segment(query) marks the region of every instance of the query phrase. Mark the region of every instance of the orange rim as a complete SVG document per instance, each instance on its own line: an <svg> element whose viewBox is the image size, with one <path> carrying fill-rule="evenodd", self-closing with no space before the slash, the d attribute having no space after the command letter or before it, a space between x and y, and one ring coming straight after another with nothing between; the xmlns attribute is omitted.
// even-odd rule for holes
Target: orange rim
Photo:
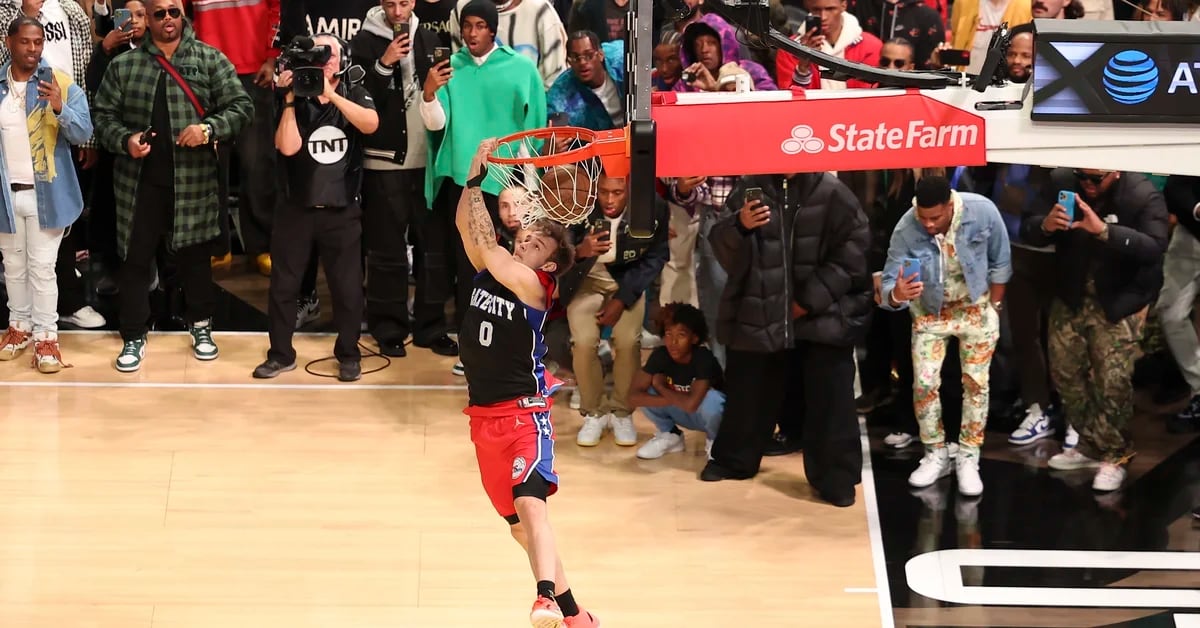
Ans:
<svg viewBox="0 0 1200 628"><path fill-rule="evenodd" d="M587 142L587 144L571 150L547 155L535 155L524 157L508 157L492 154L488 156L488 162L504 165L524 165L529 164L539 167L551 167L572 164L596 156L595 146L596 132L580 127L560 126L558 127L548 127L515 133L499 139L497 149L515 142L520 142L528 138L540 140L548 140L561 133Z"/></svg>

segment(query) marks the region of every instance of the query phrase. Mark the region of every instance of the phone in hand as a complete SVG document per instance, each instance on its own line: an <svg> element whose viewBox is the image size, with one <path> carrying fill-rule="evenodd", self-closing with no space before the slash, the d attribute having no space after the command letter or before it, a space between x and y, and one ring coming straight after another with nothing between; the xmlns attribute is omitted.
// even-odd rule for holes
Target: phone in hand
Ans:
<svg viewBox="0 0 1200 628"><path fill-rule="evenodd" d="M966 66L970 64L970 50L952 49L947 48L939 51L939 59L944 66Z"/></svg>
<svg viewBox="0 0 1200 628"><path fill-rule="evenodd" d="M822 23L821 16L810 14L805 17L804 34L812 33L815 29L817 35L821 34Z"/></svg>
<svg viewBox="0 0 1200 628"><path fill-rule="evenodd" d="M408 37L410 34L410 24L407 22L402 22L393 25L394 37L395 40L399 40L403 37Z"/></svg>
<svg viewBox="0 0 1200 628"><path fill-rule="evenodd" d="M47 67L39 67L37 71L37 77L39 82L49 84L53 84L54 80L52 68Z"/></svg>
<svg viewBox="0 0 1200 628"><path fill-rule="evenodd" d="M451 51L449 47L435 47L433 51L433 65L437 65L450 59Z"/></svg>
<svg viewBox="0 0 1200 628"><path fill-rule="evenodd" d="M549 126L554 127L558 127L569 126L569 113L565 112L556 112L549 116Z"/></svg>
<svg viewBox="0 0 1200 628"><path fill-rule="evenodd" d="M758 202L761 206L763 199L762 189L758 187L748 188L745 193L745 202L748 203Z"/></svg>
<svg viewBox="0 0 1200 628"><path fill-rule="evenodd" d="M139 145L147 145L152 138L154 134L153 127L149 125L141 134L139 141Z"/></svg>
<svg viewBox="0 0 1200 628"><path fill-rule="evenodd" d="M909 280L920 281L921 265L921 261L916 258L907 258L903 260L901 267L901 276Z"/></svg>
<svg viewBox="0 0 1200 628"><path fill-rule="evenodd" d="M115 8L113 16L114 26L117 30L124 32L131 32L133 28L132 21L132 10L125 8L121 8L116 10Z"/></svg>
<svg viewBox="0 0 1200 628"><path fill-rule="evenodd" d="M689 84L696 80L697 76L695 72L688 70L683 70L680 78L685 84Z"/></svg>
<svg viewBox="0 0 1200 628"><path fill-rule="evenodd" d="M1071 222L1075 222L1076 216L1075 195L1073 191L1067 190L1061 190L1058 194L1058 204L1062 206L1066 211L1067 215Z"/></svg>

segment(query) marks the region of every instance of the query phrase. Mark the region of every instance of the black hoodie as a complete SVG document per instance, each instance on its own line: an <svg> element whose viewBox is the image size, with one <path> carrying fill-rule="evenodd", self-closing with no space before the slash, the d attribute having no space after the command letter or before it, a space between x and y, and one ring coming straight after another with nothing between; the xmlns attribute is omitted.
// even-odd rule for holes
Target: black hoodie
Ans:
<svg viewBox="0 0 1200 628"><path fill-rule="evenodd" d="M856 0L853 11L864 30L878 37L885 43L890 39L898 37L908 40L914 46L914 61L918 69L924 69L937 45L945 40L945 29L940 15L921 0L899 0L894 4L885 0Z"/></svg>

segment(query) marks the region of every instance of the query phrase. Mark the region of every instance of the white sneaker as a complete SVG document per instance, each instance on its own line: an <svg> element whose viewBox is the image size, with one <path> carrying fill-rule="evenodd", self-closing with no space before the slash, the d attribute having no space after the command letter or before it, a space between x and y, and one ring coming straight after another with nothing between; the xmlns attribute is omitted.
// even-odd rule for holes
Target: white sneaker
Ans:
<svg viewBox="0 0 1200 628"><path fill-rule="evenodd" d="M682 435L671 432L659 432L652 437L647 443L637 450L636 455L638 458L648 460L657 459L668 453L677 453L685 450L685 443Z"/></svg>
<svg viewBox="0 0 1200 628"><path fill-rule="evenodd" d="M932 485L940 479L949 475L952 471L949 461L948 447L929 448L921 460L918 467L909 477L910 487L923 488Z"/></svg>
<svg viewBox="0 0 1200 628"><path fill-rule="evenodd" d="M958 455L959 451L959 447L958 443L949 443L945 446L948 452L948 457L951 459L955 459Z"/></svg>
<svg viewBox="0 0 1200 628"><path fill-rule="evenodd" d="M964 454L957 457L956 462L956 474L959 492L963 495L972 497L980 495L983 490L983 484L979 472L979 461L976 454Z"/></svg>
<svg viewBox="0 0 1200 628"><path fill-rule="evenodd" d="M1108 462L1100 463L1099 469L1094 478L1092 488L1097 491L1106 492L1116 491L1121 488L1126 476L1126 470L1121 466Z"/></svg>
<svg viewBox="0 0 1200 628"><path fill-rule="evenodd" d="M643 330L641 337L641 349L653 349L662 346L663 342L660 336L655 335L647 330Z"/></svg>
<svg viewBox="0 0 1200 628"><path fill-rule="evenodd" d="M637 444L638 440L638 436L633 424L633 420L632 416L620 417L611 415L610 423L614 436L615 443L620 446L633 446Z"/></svg>
<svg viewBox="0 0 1200 628"><path fill-rule="evenodd" d="M913 442L914 438L911 434L900 432L893 432L886 436L883 441L885 445L897 449L902 449L907 447Z"/></svg>
<svg viewBox="0 0 1200 628"><path fill-rule="evenodd" d="M456 376L465 377L465 367L461 361L459 361L451 368L451 373Z"/></svg>
<svg viewBox="0 0 1200 628"><path fill-rule="evenodd" d="M60 318L60 322L84 329L97 329L105 326L106 320L101 314L96 311L90 306L85 306L69 316Z"/></svg>
<svg viewBox="0 0 1200 628"><path fill-rule="evenodd" d="M572 391L569 403L569 407L574 410L578 410L581 405L581 396L578 388L577 387Z"/></svg>
<svg viewBox="0 0 1200 628"><path fill-rule="evenodd" d="M1064 441L1064 450L1069 449L1073 449L1078 446L1079 438L1079 434L1072 426L1068 425L1066 435Z"/></svg>
<svg viewBox="0 0 1200 628"><path fill-rule="evenodd" d="M1099 461L1091 459L1081 453L1075 448L1066 448L1064 451L1051 457L1047 463L1049 467L1058 470L1073 470L1089 468L1094 468L1100 465Z"/></svg>
<svg viewBox="0 0 1200 628"><path fill-rule="evenodd" d="M1049 425L1049 419L1045 415L1039 404L1035 403L1027 408L1025 418L1016 430L1009 437L1009 442L1018 445L1024 445L1054 435L1056 431Z"/></svg>
<svg viewBox="0 0 1200 628"><path fill-rule="evenodd" d="M590 447L598 445L605 429L610 425L610 415L596 416L598 415L590 415L584 417L582 426L577 435L577 445L586 447Z"/></svg>

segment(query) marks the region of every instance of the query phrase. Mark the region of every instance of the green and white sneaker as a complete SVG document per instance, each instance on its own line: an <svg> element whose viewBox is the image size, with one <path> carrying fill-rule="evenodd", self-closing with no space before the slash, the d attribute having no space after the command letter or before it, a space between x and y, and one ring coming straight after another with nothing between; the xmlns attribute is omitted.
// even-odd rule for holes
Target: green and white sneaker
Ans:
<svg viewBox="0 0 1200 628"><path fill-rule="evenodd" d="M212 333L211 320L205 320L194 323L190 328L190 333L192 342L193 352L196 359L204 361L213 360L217 358L219 353L218 348L212 338Z"/></svg>
<svg viewBox="0 0 1200 628"><path fill-rule="evenodd" d="M116 369L120 372L135 372L139 370L145 355L147 340L145 336L134 340L128 340L124 342L122 350L116 359Z"/></svg>

